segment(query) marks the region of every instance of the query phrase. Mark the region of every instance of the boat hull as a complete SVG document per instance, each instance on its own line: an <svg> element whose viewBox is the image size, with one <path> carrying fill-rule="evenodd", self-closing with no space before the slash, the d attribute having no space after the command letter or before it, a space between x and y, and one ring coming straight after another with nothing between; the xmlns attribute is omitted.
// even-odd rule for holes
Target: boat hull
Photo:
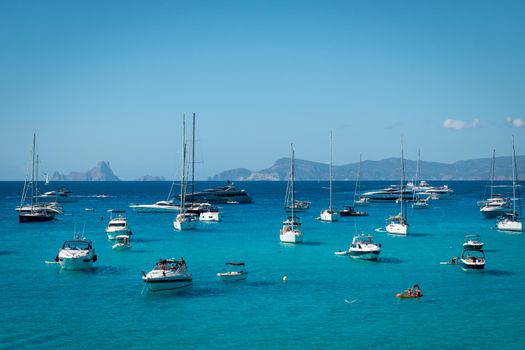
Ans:
<svg viewBox="0 0 525 350"><path fill-rule="evenodd" d="M349 249L348 254L349 256L355 259L368 260L377 260L380 253L380 250L370 251L361 251Z"/></svg>
<svg viewBox="0 0 525 350"><path fill-rule="evenodd" d="M498 222L496 226L498 230L505 231L519 232L523 232L523 228L522 223L521 221L513 221L507 220L509 221L504 221Z"/></svg>
<svg viewBox="0 0 525 350"><path fill-rule="evenodd" d="M228 272L224 273L218 273L217 275L222 281L227 282L231 282L236 281L243 280L247 279L247 272L239 273L235 273Z"/></svg>
<svg viewBox="0 0 525 350"><path fill-rule="evenodd" d="M487 218L497 218L497 217L505 215L507 213L511 212L511 208L501 207L484 207L480 209L480 212Z"/></svg>
<svg viewBox="0 0 525 350"><path fill-rule="evenodd" d="M94 257L92 255L91 257L85 256L86 257L72 258L59 258L59 263L61 267L61 269L70 271L90 269L93 268Z"/></svg>
<svg viewBox="0 0 525 350"><path fill-rule="evenodd" d="M168 207L164 206L144 205L131 205L130 208L134 210L137 213L172 213L179 212L180 208L178 206Z"/></svg>
<svg viewBox="0 0 525 350"><path fill-rule="evenodd" d="M386 228L387 233L398 235L407 235L408 233L408 225L404 225L396 223L391 223L387 225Z"/></svg>
<svg viewBox="0 0 525 350"><path fill-rule="evenodd" d="M175 230L180 231L191 230L195 230L197 222L193 220L181 221L174 220L173 225Z"/></svg>
<svg viewBox="0 0 525 350"><path fill-rule="evenodd" d="M127 229L123 229L119 230L109 229L111 230L106 229L106 231L105 231L109 240L114 240L120 235L124 235L131 236L132 234L131 230Z"/></svg>
<svg viewBox="0 0 525 350"><path fill-rule="evenodd" d="M287 243L300 243L302 242L304 237L303 233L297 230L292 230L285 232L284 233L281 229L280 238L280 242Z"/></svg>
<svg viewBox="0 0 525 350"><path fill-rule="evenodd" d="M320 214L320 220L326 222L334 222L338 221L338 217L339 215L334 211L330 212L327 210L323 210Z"/></svg>
<svg viewBox="0 0 525 350"><path fill-rule="evenodd" d="M176 277L154 278L148 278L142 277L147 286L149 290L154 292L163 291L174 290L183 288L188 287L192 285L192 278L181 276Z"/></svg>
<svg viewBox="0 0 525 350"><path fill-rule="evenodd" d="M51 221L54 219L54 215L50 214L38 214L24 213L20 213L19 216L19 222L22 223L42 222L46 222Z"/></svg>

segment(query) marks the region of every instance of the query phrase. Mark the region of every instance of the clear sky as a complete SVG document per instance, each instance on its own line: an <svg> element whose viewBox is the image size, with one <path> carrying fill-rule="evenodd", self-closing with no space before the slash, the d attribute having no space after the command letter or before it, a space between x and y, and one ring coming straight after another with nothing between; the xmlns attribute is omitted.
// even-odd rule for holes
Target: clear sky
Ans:
<svg viewBox="0 0 525 350"><path fill-rule="evenodd" d="M440 0L436 1L157 1L93 1L27 1L4 0L0 2L0 180L24 179L30 156L32 133L36 131L42 171L86 171L101 160L108 160L116 174L126 180L149 174L172 178L180 166L181 115L197 112L197 178L203 178L237 166L257 170L271 166L276 159L288 155L289 143L294 141L297 158L328 162L329 130L334 130L334 164L357 162L361 152L364 159L378 160L399 155L399 136L404 135L407 159L415 159L421 147L422 159L445 162L490 156L493 147L499 155L510 155L511 134L516 134L518 154L525 154L525 1Z"/></svg>

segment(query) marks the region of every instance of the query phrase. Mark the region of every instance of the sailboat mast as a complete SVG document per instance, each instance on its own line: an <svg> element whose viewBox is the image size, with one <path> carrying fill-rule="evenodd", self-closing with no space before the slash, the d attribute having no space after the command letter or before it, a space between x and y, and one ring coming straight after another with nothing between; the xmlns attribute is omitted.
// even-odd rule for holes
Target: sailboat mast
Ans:
<svg viewBox="0 0 525 350"><path fill-rule="evenodd" d="M329 197L330 195L329 202L329 208L331 213L332 211L332 159L333 145L333 141L332 130L330 133L330 157L329 176L329 190L330 192Z"/></svg>
<svg viewBox="0 0 525 350"><path fill-rule="evenodd" d="M36 138L36 133L34 133L33 138L33 143L32 162L32 170L31 189L31 210L33 210L34 201L35 193L35 158Z"/></svg>
<svg viewBox="0 0 525 350"><path fill-rule="evenodd" d="M517 168L515 156L515 143L514 136L513 134L512 141L512 169L513 185L512 183L513 189L513 211L514 215L518 215L517 211L516 210L516 201L518 201L518 206L520 210L520 215L519 215L521 218L521 203L519 197L519 192L518 194L518 198L516 198L516 189L519 184L518 185L517 178Z"/></svg>
<svg viewBox="0 0 525 350"><path fill-rule="evenodd" d="M360 158L359 163L356 180L354 195L354 201L358 196L359 190L359 183L361 175L361 168L362 158L362 154L360 154Z"/></svg>
<svg viewBox="0 0 525 350"><path fill-rule="evenodd" d="M294 155L293 142L291 145L291 198L292 214L292 218L295 217L295 188L294 183L295 179L294 160Z"/></svg>
<svg viewBox="0 0 525 350"><path fill-rule="evenodd" d="M185 132L185 115L183 115L183 120L182 141L182 156L181 177L181 182L180 203L180 210L181 214L184 210L185 202L185 161L186 153Z"/></svg>
<svg viewBox="0 0 525 350"><path fill-rule="evenodd" d="M417 185L417 184L420 180L420 149L418 149L418 158L416 170L416 177L414 185L418 186Z"/></svg>
<svg viewBox="0 0 525 350"><path fill-rule="evenodd" d="M38 174L39 168L38 170L39 162L39 156L37 153L36 158L35 169L36 167L35 174L35 195L36 195L35 199L35 203L38 204Z"/></svg>
<svg viewBox="0 0 525 350"><path fill-rule="evenodd" d="M194 178L195 172L195 124L195 113L193 113L192 128L192 185L191 189L192 195L192 203L193 205L194 195L194 190L195 176Z"/></svg>
<svg viewBox="0 0 525 350"><path fill-rule="evenodd" d="M405 218L404 205L403 197L404 187L404 155L403 142L403 138L401 138L401 158L400 177L400 191L401 213L404 218Z"/></svg>
<svg viewBox="0 0 525 350"><path fill-rule="evenodd" d="M490 194L490 198L493 198L493 191L495 175L495 149L493 149L492 166L491 173L491 177Z"/></svg>

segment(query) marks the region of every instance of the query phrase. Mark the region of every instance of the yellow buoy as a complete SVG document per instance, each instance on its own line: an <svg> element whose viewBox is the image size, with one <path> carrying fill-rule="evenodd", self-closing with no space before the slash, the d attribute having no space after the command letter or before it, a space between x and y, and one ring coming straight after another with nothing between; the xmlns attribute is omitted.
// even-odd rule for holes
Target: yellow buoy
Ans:
<svg viewBox="0 0 525 350"><path fill-rule="evenodd" d="M288 279L288 277L286 276L283 277L283 282L286 283Z"/></svg>

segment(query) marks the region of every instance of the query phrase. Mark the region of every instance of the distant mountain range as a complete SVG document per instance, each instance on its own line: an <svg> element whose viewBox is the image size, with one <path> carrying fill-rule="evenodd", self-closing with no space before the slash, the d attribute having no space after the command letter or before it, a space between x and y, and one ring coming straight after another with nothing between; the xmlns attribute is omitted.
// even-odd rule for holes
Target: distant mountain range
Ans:
<svg viewBox="0 0 525 350"><path fill-rule="evenodd" d="M492 162L492 158L477 159L458 161L452 164L424 161L420 161L421 179L427 180L485 180L490 178L490 170ZM290 158L280 158L269 168L257 171L241 168L224 171L208 179L215 181L235 180L240 181L278 181L287 179L290 163ZM398 180L400 172L400 158L389 158L381 161L362 161L362 180ZM327 180L329 175L329 169L327 164L298 159L295 160L296 179L306 181ZM359 163L351 163L344 165L333 165L333 175L335 180L355 180L358 172ZM511 156L496 157L496 180L512 180ZM405 179L411 179L415 176L417 161L405 160ZM520 179L525 179L525 156L517 156L517 165Z"/></svg>

